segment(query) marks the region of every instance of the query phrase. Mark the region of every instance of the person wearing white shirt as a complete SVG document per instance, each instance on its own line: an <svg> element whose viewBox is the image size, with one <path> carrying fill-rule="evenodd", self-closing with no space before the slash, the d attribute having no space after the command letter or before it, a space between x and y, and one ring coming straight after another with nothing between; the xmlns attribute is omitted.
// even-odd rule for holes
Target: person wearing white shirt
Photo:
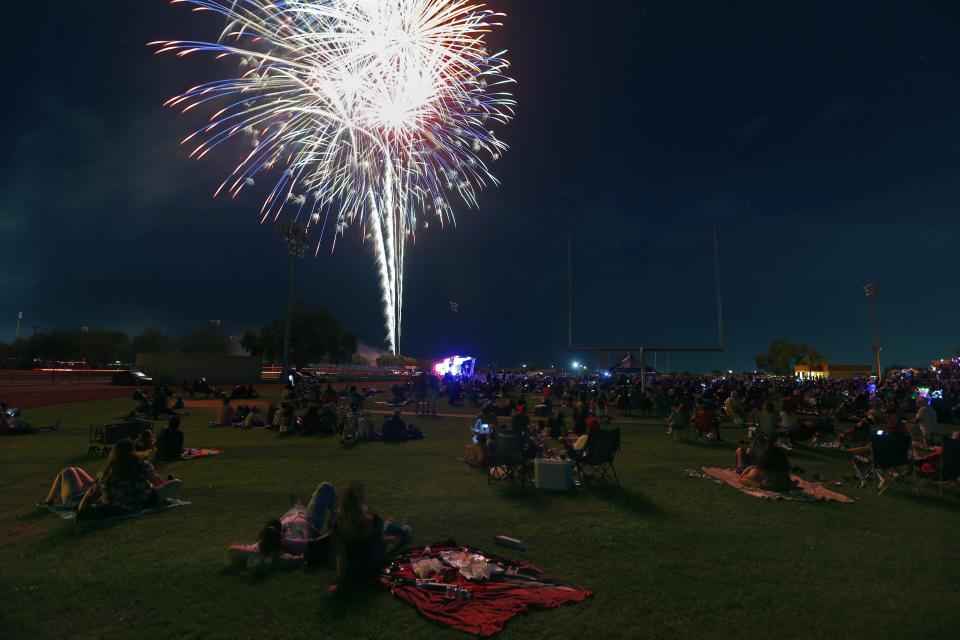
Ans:
<svg viewBox="0 0 960 640"><path fill-rule="evenodd" d="M916 399L918 410L914 419L909 424L918 426L921 432L924 445L928 446L932 445L933 439L939 435L939 427L937 414L926 398L920 396Z"/></svg>

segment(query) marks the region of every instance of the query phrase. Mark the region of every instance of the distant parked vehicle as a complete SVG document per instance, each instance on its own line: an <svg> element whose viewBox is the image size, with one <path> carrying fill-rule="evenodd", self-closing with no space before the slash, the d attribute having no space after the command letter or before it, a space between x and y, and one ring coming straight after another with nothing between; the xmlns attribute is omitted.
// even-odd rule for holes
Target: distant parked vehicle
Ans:
<svg viewBox="0 0 960 640"><path fill-rule="evenodd" d="M119 371L112 376L112 384L124 386L151 386L155 383L152 378L147 376L141 371L130 370L126 371Z"/></svg>

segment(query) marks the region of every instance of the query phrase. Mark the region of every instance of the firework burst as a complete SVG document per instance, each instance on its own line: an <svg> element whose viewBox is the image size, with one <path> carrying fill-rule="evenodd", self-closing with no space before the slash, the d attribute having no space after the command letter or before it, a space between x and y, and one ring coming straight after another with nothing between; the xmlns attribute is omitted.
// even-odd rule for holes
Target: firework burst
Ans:
<svg viewBox="0 0 960 640"><path fill-rule="evenodd" d="M497 182L488 166L507 149L492 129L512 119L514 102L507 90L506 58L488 51L485 38L503 16L472 0L171 0L225 16L226 27L215 41L157 41L157 52L184 56L202 51L233 60L240 70L232 77L197 85L166 103L184 110L211 109L210 121L182 141L193 146L190 156L199 159L229 140L244 140L243 157L217 191L237 196L260 173L270 171L280 174L261 208L262 221L288 216L321 228L317 251L327 230L334 232L331 244L350 227L360 227L376 258L382 293L388 345L395 354L399 351L405 246L419 226L435 218L441 225L455 222L452 198L476 207L478 189Z"/></svg>

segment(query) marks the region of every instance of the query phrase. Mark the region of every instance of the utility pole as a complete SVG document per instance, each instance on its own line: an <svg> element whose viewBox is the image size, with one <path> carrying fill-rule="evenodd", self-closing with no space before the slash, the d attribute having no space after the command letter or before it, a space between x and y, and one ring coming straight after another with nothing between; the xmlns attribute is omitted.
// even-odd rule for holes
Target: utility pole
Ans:
<svg viewBox="0 0 960 640"><path fill-rule="evenodd" d="M863 286L865 294L869 299L871 304L872 327L873 333L873 347L875 362L877 382L881 381L882 373L880 356L881 348L879 343L878 334L877 303L876 305L877 285L875 281Z"/></svg>
<svg viewBox="0 0 960 640"><path fill-rule="evenodd" d="M286 243L288 254L288 286L287 307L282 357L283 377L289 374L289 359L291 324L293 309L293 286L294 258L303 257L308 245L308 228L304 225L294 221L277 223L277 228Z"/></svg>
<svg viewBox="0 0 960 640"><path fill-rule="evenodd" d="M13 347L13 356L11 370L11 385L15 385L16 368L18 361L18 349L20 337L21 325L23 317L23 312L22 310L17 313L17 321L15 339Z"/></svg>

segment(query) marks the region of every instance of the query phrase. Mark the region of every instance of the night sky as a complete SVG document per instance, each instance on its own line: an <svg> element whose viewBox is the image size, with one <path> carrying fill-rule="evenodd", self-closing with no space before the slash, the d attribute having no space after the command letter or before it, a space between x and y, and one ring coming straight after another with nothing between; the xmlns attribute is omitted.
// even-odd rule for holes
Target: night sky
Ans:
<svg viewBox="0 0 960 640"><path fill-rule="evenodd" d="M672 355L673 369L748 369L772 337L808 342L839 364L871 360L870 315L862 284L877 280L884 362L917 363L947 355L960 343L960 278L955 247L960 235L960 2L791 2L490 0L490 7L508 12L507 26L492 39L495 47L509 49L519 108L517 120L497 132L512 148L493 168L503 185L482 193L478 212L459 205L456 228L422 230L408 252L403 352L423 356L458 351L504 365L566 363L566 238L573 237L576 343L710 345L716 342L711 228L717 226L721 248L726 354ZM222 22L158 0L104 0L95 3L60 2L40 12L34 2L6 9L3 179L0 188L0 339L12 340L17 309L25 311L24 328L162 328L175 333L217 318L234 334L282 314L286 292L286 253L272 226L259 226L260 192L213 200L212 194L235 160L227 153L192 162L178 143L195 122L161 105L179 90L235 70L222 63L154 55L144 44L153 39L215 37ZM297 295L309 306L328 307L366 343L380 347L383 334L373 257L355 228L330 252L298 262Z"/></svg>

